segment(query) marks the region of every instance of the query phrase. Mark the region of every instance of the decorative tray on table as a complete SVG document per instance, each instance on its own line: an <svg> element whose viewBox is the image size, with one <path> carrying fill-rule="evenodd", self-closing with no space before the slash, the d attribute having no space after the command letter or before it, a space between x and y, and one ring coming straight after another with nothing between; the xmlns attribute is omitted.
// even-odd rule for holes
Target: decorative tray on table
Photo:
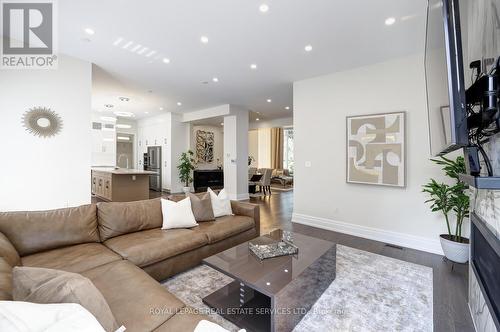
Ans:
<svg viewBox="0 0 500 332"><path fill-rule="evenodd" d="M254 244L250 242L248 243L249 249L256 257L262 260L270 258L290 255L294 255L298 254L298 247L288 242L284 241L268 244Z"/></svg>

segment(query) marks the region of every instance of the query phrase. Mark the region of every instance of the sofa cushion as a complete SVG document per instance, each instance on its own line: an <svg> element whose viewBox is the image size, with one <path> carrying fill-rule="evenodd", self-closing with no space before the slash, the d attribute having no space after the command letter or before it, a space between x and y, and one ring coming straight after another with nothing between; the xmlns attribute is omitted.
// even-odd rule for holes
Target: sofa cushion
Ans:
<svg viewBox="0 0 500 332"><path fill-rule="evenodd" d="M111 262L123 259L118 255L100 243L88 243L62 248L52 250L22 257L22 265L25 266L39 267L62 270L77 273Z"/></svg>
<svg viewBox="0 0 500 332"><path fill-rule="evenodd" d="M205 234L208 239L208 243L211 244L223 240L232 236L243 232L254 227L254 221L251 217L234 215L235 216L226 216L217 218L216 221L200 223L198 227L192 228L192 231L198 233Z"/></svg>
<svg viewBox="0 0 500 332"><path fill-rule="evenodd" d="M9 264L13 267L21 264L21 260L19 254L10 241L3 233L0 233L0 257L3 257L6 261Z"/></svg>
<svg viewBox="0 0 500 332"><path fill-rule="evenodd" d="M167 230L157 229L150 230L132 233L113 238L104 242L105 245L126 259L138 266L143 267L161 261L165 259L200 247L208 243L207 237L200 233L196 233L188 229L171 229Z"/></svg>
<svg viewBox="0 0 500 332"><path fill-rule="evenodd" d="M100 290L111 309L118 323L125 326L127 332L142 331L151 331L157 328L186 305L178 299L142 270L131 263L123 260L101 266L82 273L82 275L90 279L96 287Z"/></svg>
<svg viewBox="0 0 500 332"><path fill-rule="evenodd" d="M12 301L12 268L8 262L4 258L0 257L0 301Z"/></svg>
<svg viewBox="0 0 500 332"><path fill-rule="evenodd" d="M95 242L99 242L99 236L97 228L96 205L84 205L84 206L46 211L26 212L0 212L0 230L10 241L13 244L20 256L27 255L46 250L77 244Z"/></svg>
<svg viewBox="0 0 500 332"><path fill-rule="evenodd" d="M130 202L102 202L97 204L98 214L99 233L102 241L124 234L145 230L162 227L163 220L160 199L156 199Z"/></svg>
<svg viewBox="0 0 500 332"><path fill-rule="evenodd" d="M23 301L43 304L56 303L76 303L81 305L91 313L99 322L106 331L113 332L119 327L104 297L89 279L79 274L59 270L29 267L15 267L13 270L13 297L14 301Z"/></svg>

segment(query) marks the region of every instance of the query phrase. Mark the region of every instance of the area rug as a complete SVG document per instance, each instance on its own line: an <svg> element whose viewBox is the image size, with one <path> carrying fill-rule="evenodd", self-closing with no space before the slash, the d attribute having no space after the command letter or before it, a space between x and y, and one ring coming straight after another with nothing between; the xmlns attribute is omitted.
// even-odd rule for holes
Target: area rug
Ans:
<svg viewBox="0 0 500 332"><path fill-rule="evenodd" d="M272 184L271 187L272 192L273 190L280 191L284 192L293 191L294 188L293 185L289 185L283 186L279 184Z"/></svg>
<svg viewBox="0 0 500 332"><path fill-rule="evenodd" d="M433 280L431 268L343 246L337 245L337 275L335 280L323 294L295 328L294 332L330 331L433 331ZM214 313L202 302L202 298L234 280L207 266L201 265L164 281L163 286L189 305L203 313L207 314L216 322L230 331L237 331L238 327Z"/></svg>

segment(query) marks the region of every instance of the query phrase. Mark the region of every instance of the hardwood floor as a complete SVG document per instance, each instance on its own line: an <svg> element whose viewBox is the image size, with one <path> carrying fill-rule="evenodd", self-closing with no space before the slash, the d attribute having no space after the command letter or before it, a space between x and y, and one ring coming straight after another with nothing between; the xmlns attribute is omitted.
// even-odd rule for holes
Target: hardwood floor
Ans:
<svg viewBox="0 0 500 332"><path fill-rule="evenodd" d="M281 228L324 239L343 245L413 263L427 266L433 269L433 309L434 331L441 332L462 332L474 331L473 325L467 304L468 274L468 265L446 263L441 256L407 248L395 248L384 243L344 234L303 225L291 223L293 208L293 191L284 192L273 190L272 196L252 198L248 201L260 205L261 229L262 234L277 228ZM160 197L161 193L150 192L151 198Z"/></svg>
<svg viewBox="0 0 500 332"><path fill-rule="evenodd" d="M433 269L433 309L434 331L441 332L451 332L474 331L473 325L467 302L468 276L468 265L452 264L444 261L442 256L406 248L396 248L388 246L384 243L303 225L291 223L291 219L293 208L293 192L282 192L274 191L271 196L252 198L250 202L261 205L261 232L266 233L273 229L278 228L288 229L300 233L313 236L351 247L421 265L427 266Z"/></svg>

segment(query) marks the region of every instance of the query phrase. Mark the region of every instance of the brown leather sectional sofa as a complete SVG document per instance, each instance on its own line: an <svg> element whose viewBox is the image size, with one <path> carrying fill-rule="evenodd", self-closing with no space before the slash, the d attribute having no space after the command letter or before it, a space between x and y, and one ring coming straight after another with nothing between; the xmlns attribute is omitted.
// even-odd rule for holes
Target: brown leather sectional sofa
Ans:
<svg viewBox="0 0 500 332"><path fill-rule="evenodd" d="M197 314L157 282L199 264L202 259L258 236L259 232L259 208L254 204L231 201L234 216L221 217L211 222L200 222L196 228L161 230L162 222L161 204L159 199L143 201L122 203L106 203L40 212L0 212L0 300L12 300L12 267L18 265L57 269L78 273L90 279L101 292L108 303L118 323L123 325L130 331L193 331L199 320L207 318Z"/></svg>

